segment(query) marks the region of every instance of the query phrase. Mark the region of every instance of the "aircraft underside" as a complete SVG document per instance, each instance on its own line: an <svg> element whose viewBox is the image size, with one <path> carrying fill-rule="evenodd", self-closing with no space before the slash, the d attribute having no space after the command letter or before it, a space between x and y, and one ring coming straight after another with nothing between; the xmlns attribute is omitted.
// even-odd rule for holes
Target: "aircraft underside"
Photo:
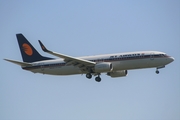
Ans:
<svg viewBox="0 0 180 120"><path fill-rule="evenodd" d="M100 77L101 73L107 73L108 76L115 77L122 77L127 75L127 70L138 69L149 68L153 68L153 67L157 68L156 72L157 74L159 73L158 69L163 68L165 63L161 61L162 62L158 62L161 60L157 59L152 59L154 60L148 59L143 59L141 60L134 60L124 61L112 62L112 67L113 67L112 71L107 71L99 73L94 72L82 71L79 67L71 66L73 65L65 66L59 66L47 67L39 66L40 68L29 70L35 73L39 73L53 75L69 75L82 74L86 74L86 78L90 79L93 77L91 76L96 76L95 79L98 82L102 81Z"/></svg>

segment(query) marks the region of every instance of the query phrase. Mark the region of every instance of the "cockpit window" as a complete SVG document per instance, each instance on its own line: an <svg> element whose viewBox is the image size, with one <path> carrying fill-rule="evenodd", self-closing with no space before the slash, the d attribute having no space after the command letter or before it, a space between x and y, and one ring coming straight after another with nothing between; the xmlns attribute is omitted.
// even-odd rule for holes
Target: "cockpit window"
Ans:
<svg viewBox="0 0 180 120"><path fill-rule="evenodd" d="M165 54L161 54L162 57L167 57L169 56Z"/></svg>
<svg viewBox="0 0 180 120"><path fill-rule="evenodd" d="M164 54L161 54L162 57L165 57Z"/></svg>

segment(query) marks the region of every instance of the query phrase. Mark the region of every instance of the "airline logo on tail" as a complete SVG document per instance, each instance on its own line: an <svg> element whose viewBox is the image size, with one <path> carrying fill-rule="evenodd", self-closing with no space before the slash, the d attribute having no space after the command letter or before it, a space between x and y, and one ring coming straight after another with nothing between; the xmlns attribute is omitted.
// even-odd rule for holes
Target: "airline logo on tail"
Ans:
<svg viewBox="0 0 180 120"><path fill-rule="evenodd" d="M26 43L25 43L21 46L23 47L23 51L28 55L31 56L33 53L33 51L31 47L29 47L31 46Z"/></svg>

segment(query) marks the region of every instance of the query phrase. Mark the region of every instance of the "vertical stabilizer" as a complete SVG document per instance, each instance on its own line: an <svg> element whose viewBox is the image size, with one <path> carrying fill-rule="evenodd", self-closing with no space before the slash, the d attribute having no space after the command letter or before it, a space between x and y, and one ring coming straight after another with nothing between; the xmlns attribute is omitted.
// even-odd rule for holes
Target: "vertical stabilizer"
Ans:
<svg viewBox="0 0 180 120"><path fill-rule="evenodd" d="M23 35L24 34L16 34L16 35L18 42L22 57L24 62L34 62L39 61L53 59L51 58L45 57L40 55L38 52L30 43Z"/></svg>

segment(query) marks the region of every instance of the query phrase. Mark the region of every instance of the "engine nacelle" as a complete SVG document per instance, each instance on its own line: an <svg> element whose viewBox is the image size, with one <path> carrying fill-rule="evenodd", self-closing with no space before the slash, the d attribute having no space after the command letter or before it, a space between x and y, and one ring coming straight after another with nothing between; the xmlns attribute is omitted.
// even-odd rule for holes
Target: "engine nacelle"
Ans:
<svg viewBox="0 0 180 120"><path fill-rule="evenodd" d="M126 76L128 72L126 71L128 70L120 70L122 71L118 71L108 72L107 75L113 77L121 77Z"/></svg>
<svg viewBox="0 0 180 120"><path fill-rule="evenodd" d="M107 72L111 72L113 70L112 63L104 62L100 63L97 63L95 66L95 72L100 73Z"/></svg>

